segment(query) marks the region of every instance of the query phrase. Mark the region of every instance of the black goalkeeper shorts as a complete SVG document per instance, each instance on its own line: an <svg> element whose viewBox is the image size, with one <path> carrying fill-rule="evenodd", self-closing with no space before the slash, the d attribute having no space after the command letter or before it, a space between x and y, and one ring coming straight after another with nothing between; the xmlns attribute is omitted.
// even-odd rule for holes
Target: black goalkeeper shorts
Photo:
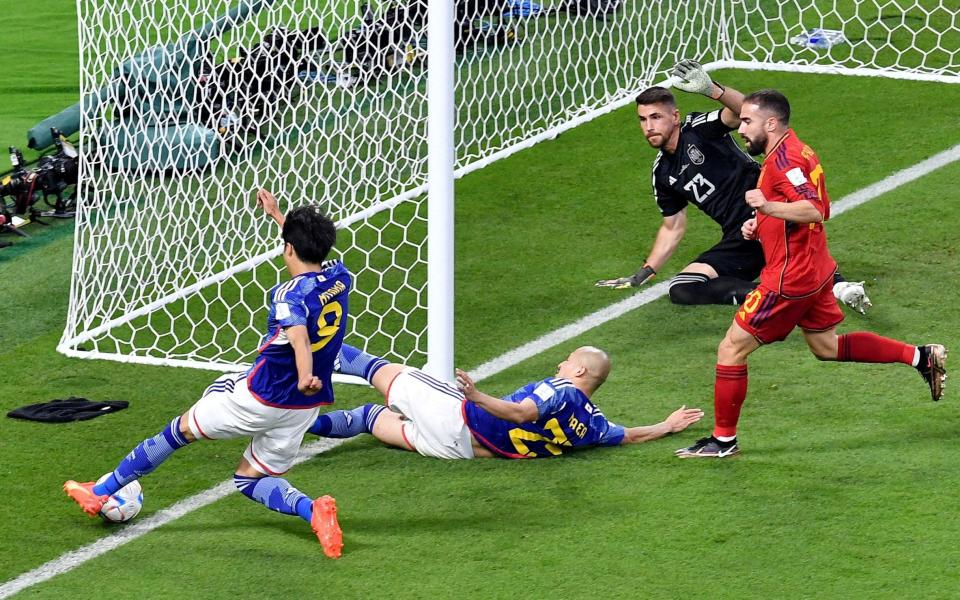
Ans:
<svg viewBox="0 0 960 600"><path fill-rule="evenodd" d="M693 262L705 263L713 267L717 272L719 276L728 276L753 282L759 275L765 263L761 244L755 240L744 240L739 234L735 237L724 238L715 245L699 255Z"/></svg>

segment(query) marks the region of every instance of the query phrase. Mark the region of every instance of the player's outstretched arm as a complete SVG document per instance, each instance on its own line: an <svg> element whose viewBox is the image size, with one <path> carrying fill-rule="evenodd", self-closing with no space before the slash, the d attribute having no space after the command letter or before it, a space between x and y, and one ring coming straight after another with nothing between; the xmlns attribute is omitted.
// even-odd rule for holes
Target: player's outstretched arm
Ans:
<svg viewBox="0 0 960 600"><path fill-rule="evenodd" d="M518 403L511 402L490 396L476 389L475 383L466 372L456 368L457 387L463 392L465 397L495 417L514 423L523 423L536 421L539 417L539 411L535 403L528 398Z"/></svg>
<svg viewBox="0 0 960 600"><path fill-rule="evenodd" d="M692 93L698 93L709 97L720 102L725 108L721 113L721 119L727 127L735 128L740 125L739 117L744 97L742 93L731 87L722 85L712 80L699 62L687 58L678 62L671 73L676 79L673 85L678 89Z"/></svg>
<svg viewBox="0 0 960 600"><path fill-rule="evenodd" d="M697 408L688 408L684 405L672 413L663 421L654 425L633 427L626 428L624 437L621 444L641 443L658 439L672 433L680 432L701 419L704 414L702 410Z"/></svg>
<svg viewBox="0 0 960 600"><path fill-rule="evenodd" d="M686 224L686 209L675 214L664 218L648 258L641 269L637 271L634 275L615 279L606 279L597 281L594 286L620 289L638 287L651 281L662 266L667 262L681 242L685 234Z"/></svg>
<svg viewBox="0 0 960 600"><path fill-rule="evenodd" d="M256 202L257 206L263 209L264 214L270 217L277 222L282 230L285 220L283 213L279 210L278 203L273 194L265 189L258 189Z"/></svg>

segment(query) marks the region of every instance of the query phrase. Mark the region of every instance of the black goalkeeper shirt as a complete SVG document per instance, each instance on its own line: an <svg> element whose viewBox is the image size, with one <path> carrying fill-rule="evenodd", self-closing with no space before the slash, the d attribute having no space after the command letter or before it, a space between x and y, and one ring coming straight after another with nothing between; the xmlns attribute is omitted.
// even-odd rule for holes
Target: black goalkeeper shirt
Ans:
<svg viewBox="0 0 960 600"><path fill-rule="evenodd" d="M704 212L721 226L724 237L739 236L742 223L753 216L753 211L745 202L745 192L756 187L761 166L738 146L730 134L731 129L720 120L720 109L709 113L689 113L681 126L677 148L671 155L661 149L653 163L653 186L654 196L663 216L667 217L677 214L690 203Z"/></svg>

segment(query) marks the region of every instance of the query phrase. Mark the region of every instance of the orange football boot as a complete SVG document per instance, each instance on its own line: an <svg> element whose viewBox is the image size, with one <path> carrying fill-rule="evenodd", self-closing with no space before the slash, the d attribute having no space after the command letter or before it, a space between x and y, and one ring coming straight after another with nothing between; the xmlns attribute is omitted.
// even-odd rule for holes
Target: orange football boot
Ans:
<svg viewBox="0 0 960 600"><path fill-rule="evenodd" d="M325 555L331 558L337 558L341 556L343 544L342 539L342 532L337 519L337 511L335 498L326 495L313 500L313 512L311 520L311 525L321 544Z"/></svg>
<svg viewBox="0 0 960 600"><path fill-rule="evenodd" d="M99 496L93 493L94 482L79 483L73 480L69 480L63 484L63 489L89 516L96 516L109 498L107 495Z"/></svg>

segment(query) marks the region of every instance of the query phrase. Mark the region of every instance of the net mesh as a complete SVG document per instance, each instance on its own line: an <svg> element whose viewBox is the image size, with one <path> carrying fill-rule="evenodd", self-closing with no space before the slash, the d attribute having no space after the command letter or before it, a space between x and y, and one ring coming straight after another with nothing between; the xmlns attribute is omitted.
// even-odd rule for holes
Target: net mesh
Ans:
<svg viewBox="0 0 960 600"><path fill-rule="evenodd" d="M275 192L283 210L306 203L320 204L340 226L337 252L356 276L347 339L399 361L422 365L426 349L426 261L427 67L426 0L361 5L351 1L282 0L139 2L131 0L79 0L82 92L80 188L70 308L61 350L80 356L217 369L240 368L252 360L261 332L267 290L285 278L275 225L256 211L253 192L261 186ZM960 77L960 19L950 0L821 1L767 0L654 1L650 0L455 0L456 165L464 174L531 141L624 103L645 85L665 79L675 61L690 56L703 62L830 67L958 81Z"/></svg>
<svg viewBox="0 0 960 600"><path fill-rule="evenodd" d="M739 0L733 3L727 19L732 36L731 58L761 63L802 66L825 65L871 74L918 75L930 79L956 83L960 78L960 6L949 0L818 0L810 3L793 0L773 0L755 1Z"/></svg>

